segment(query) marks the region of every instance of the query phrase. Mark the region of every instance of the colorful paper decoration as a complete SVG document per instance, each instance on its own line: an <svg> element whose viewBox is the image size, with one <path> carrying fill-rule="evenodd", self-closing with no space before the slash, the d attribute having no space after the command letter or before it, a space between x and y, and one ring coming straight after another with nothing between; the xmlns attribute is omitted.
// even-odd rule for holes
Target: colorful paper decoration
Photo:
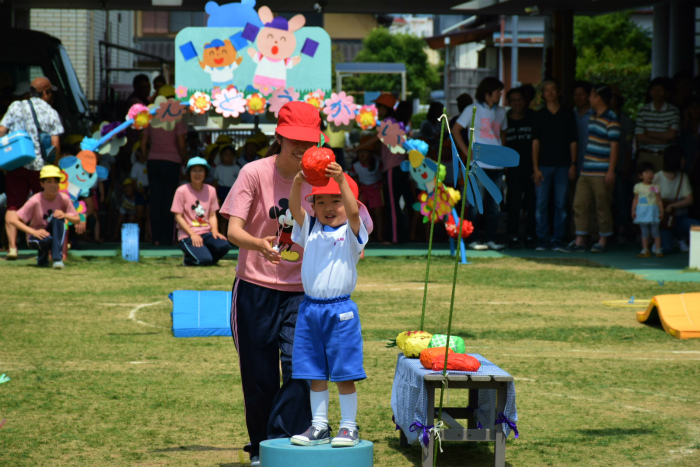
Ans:
<svg viewBox="0 0 700 467"><path fill-rule="evenodd" d="M275 90L269 100L269 111L273 113L277 119L279 111L285 104L291 101L295 101L299 99L300 93L294 91L293 87L288 88L279 88Z"/></svg>
<svg viewBox="0 0 700 467"><path fill-rule="evenodd" d="M100 155L105 155L116 156L119 152L120 148L126 144L127 140L125 131L121 131L116 134L106 143L101 146L98 151ZM92 134L92 136L95 141L108 134L121 125L120 122L112 122L110 123L105 121L101 123L99 130Z"/></svg>
<svg viewBox="0 0 700 467"><path fill-rule="evenodd" d="M211 100L208 94L201 92L195 92L190 99L190 109L195 113L200 115L206 113L211 107Z"/></svg>
<svg viewBox="0 0 700 467"><path fill-rule="evenodd" d="M186 110L177 100L171 98L167 98L163 96L157 96L153 104L149 107L152 111L155 110L154 116L151 125L154 128L161 128L167 131L172 131L180 120L184 117Z"/></svg>
<svg viewBox="0 0 700 467"><path fill-rule="evenodd" d="M218 92L214 100L213 105L216 112L226 117L231 117L235 118L246 111L246 104L247 102L242 92L240 92L234 87L229 87ZM199 95L204 93L195 93Z"/></svg>
<svg viewBox="0 0 700 467"><path fill-rule="evenodd" d="M188 92L188 88L184 86L180 85L176 87L175 91L178 98L183 98L187 97Z"/></svg>
<svg viewBox="0 0 700 467"><path fill-rule="evenodd" d="M129 110L127 114L127 120L133 120L132 127L137 130L141 130L147 127L152 119L152 115L149 113L149 109L143 104L134 104Z"/></svg>
<svg viewBox="0 0 700 467"><path fill-rule="evenodd" d="M377 118L378 112L376 106L373 104L369 105L365 105L361 106L355 120L362 130L366 130L371 129L375 127L377 123Z"/></svg>
<svg viewBox="0 0 700 467"><path fill-rule="evenodd" d="M323 108L325 104L324 100L325 94L321 89L311 92L304 96L304 102L305 102L313 106L317 109Z"/></svg>
<svg viewBox="0 0 700 467"><path fill-rule="evenodd" d="M239 2L234 2L220 5L216 2L212 1L207 2L205 6L205 12L209 15L207 21L207 27L242 27L251 22L254 25L263 26L254 8L256 4L256 0L242 0Z"/></svg>
<svg viewBox="0 0 700 467"><path fill-rule="evenodd" d="M377 134L381 142L387 146L394 153L406 153L402 146L406 140L405 131L402 124L390 117L383 120L379 125Z"/></svg>
<svg viewBox="0 0 700 467"><path fill-rule="evenodd" d="M247 100L247 107L248 113L253 115L258 114L265 114L267 101L262 95L258 93L253 93Z"/></svg>
<svg viewBox="0 0 700 467"><path fill-rule="evenodd" d="M349 125L354 119L357 111L357 107L352 96L348 96L345 92L341 91L340 93L332 93L330 98L326 99L323 111L326 116L327 121L337 126Z"/></svg>
<svg viewBox="0 0 700 467"><path fill-rule="evenodd" d="M445 221L445 226L446 232L449 237L454 239L458 239L460 235L457 228L456 224L454 220L454 216L448 215ZM468 220L463 220L462 225L461 234L461 238L465 239L469 237L473 232L474 228L472 223Z"/></svg>

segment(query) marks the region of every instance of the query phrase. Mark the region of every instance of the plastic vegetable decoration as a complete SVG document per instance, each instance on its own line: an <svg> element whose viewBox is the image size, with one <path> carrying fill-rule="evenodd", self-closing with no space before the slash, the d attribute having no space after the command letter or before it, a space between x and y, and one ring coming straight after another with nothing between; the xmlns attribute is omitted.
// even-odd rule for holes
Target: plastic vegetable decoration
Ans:
<svg viewBox="0 0 700 467"><path fill-rule="evenodd" d="M322 147L325 142L325 135L321 133L319 142L317 146L309 148L304 154L301 162L302 172L307 182L313 186L326 186L330 180L326 175L326 169L330 163L335 162L335 155L331 149Z"/></svg>

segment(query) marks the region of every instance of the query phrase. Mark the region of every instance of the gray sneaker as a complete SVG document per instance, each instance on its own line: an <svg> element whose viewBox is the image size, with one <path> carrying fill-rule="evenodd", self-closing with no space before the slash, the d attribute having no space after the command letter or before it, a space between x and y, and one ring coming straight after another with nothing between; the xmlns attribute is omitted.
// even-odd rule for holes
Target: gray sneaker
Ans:
<svg viewBox="0 0 700 467"><path fill-rule="evenodd" d="M359 434L358 430L353 430L345 427L341 427L338 432L337 436L332 439L331 444L332 447L351 447L357 445L359 442Z"/></svg>
<svg viewBox="0 0 700 467"><path fill-rule="evenodd" d="M606 247L607 246L596 243L591 247L590 252L593 253L603 253L606 251Z"/></svg>
<svg viewBox="0 0 700 467"><path fill-rule="evenodd" d="M65 266L61 259L58 261L54 261L53 264L53 269L64 269Z"/></svg>
<svg viewBox="0 0 700 467"><path fill-rule="evenodd" d="M260 456L258 455L252 455L250 459L251 463L251 467L258 467L261 465L260 460Z"/></svg>
<svg viewBox="0 0 700 467"><path fill-rule="evenodd" d="M300 446L311 446L325 444L331 442L330 431L328 427L321 430L316 429L312 424L303 434L295 435L291 438L291 443Z"/></svg>

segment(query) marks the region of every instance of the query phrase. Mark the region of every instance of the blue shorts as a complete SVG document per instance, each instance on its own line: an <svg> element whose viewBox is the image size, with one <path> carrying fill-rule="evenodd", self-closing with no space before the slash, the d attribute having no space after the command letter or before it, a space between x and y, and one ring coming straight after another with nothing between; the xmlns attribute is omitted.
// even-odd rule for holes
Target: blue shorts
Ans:
<svg viewBox="0 0 700 467"><path fill-rule="evenodd" d="M352 381L365 379L366 375L363 368L363 343L359 315L357 305L351 300L349 295L328 299L313 298L306 295L299 308L292 354L293 379L343 381Z"/></svg>

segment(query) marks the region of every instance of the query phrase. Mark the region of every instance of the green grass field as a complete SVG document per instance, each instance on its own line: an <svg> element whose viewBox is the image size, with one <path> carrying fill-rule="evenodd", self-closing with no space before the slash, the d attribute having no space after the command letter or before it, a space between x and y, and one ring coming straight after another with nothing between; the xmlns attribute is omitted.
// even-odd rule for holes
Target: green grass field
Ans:
<svg viewBox="0 0 700 467"><path fill-rule="evenodd" d="M236 353L231 338L172 338L168 293L177 289L230 290L235 273L233 260L204 269L182 268L178 259L144 259L139 263L126 263L119 259L71 259L64 271L36 269L30 260L0 263L0 374L6 373L12 380L0 385L0 419L8 420L0 430L0 466L239 466L239 451L247 441ZM485 258L459 268L453 333L466 338L468 352L480 353L516 377L519 439L508 438L505 461L511 466L649 466L696 467L700 464L700 340L677 340L659 329L636 323L634 309L602 306L604 300L646 299L660 293L698 292L698 284L646 281L625 272L583 261L549 259ZM390 397L397 350L385 345L399 333L419 326L425 267L425 258L369 258L360 261L358 286L353 296L362 314L367 380L359 384L361 436L375 443L375 466L420 466L420 447L401 448L391 418ZM446 332L453 263L448 257L432 259L426 331ZM444 453L438 455L438 466L493 466L493 449L489 443L443 443ZM338 402L332 389L330 417L337 427ZM464 395L452 389L451 404Z"/></svg>

